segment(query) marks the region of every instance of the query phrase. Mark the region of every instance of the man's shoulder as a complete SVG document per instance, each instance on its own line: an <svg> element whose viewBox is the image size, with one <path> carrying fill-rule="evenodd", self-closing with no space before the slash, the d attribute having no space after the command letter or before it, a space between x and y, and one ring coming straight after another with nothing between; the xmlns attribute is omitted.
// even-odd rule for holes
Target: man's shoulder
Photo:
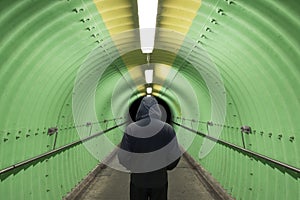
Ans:
<svg viewBox="0 0 300 200"><path fill-rule="evenodd" d="M173 127L169 124L165 122L162 123L164 123L164 127L168 130L173 130Z"/></svg>
<svg viewBox="0 0 300 200"><path fill-rule="evenodd" d="M163 127L163 129L168 131L172 131L174 130L172 126L168 123L158 119L152 119L155 125L156 123L156 126ZM138 120L140 121L132 122L127 126L127 130L133 130L137 128L135 127L140 127L144 125L143 122L143 120Z"/></svg>
<svg viewBox="0 0 300 200"><path fill-rule="evenodd" d="M164 121L165 126L171 129L173 129L173 128L169 123L165 122Z"/></svg>

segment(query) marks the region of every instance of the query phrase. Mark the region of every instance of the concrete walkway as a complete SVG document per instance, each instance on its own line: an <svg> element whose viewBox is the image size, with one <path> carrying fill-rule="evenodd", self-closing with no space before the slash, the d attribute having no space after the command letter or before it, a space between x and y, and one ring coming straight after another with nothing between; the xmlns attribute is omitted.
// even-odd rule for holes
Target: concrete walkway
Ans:
<svg viewBox="0 0 300 200"><path fill-rule="evenodd" d="M79 195L74 199L78 200L129 200L129 174L112 169L108 167L101 171L89 185L86 190ZM211 196L197 177L195 173L188 163L185 158L182 158L179 164L173 171L169 172L169 200L210 200L214 199Z"/></svg>

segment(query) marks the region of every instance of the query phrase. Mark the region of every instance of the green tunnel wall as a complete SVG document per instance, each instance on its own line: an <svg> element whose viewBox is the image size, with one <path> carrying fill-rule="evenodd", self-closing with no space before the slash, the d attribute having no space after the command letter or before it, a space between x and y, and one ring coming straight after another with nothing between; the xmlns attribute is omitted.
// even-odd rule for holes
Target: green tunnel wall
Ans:
<svg viewBox="0 0 300 200"><path fill-rule="evenodd" d="M159 95L170 105L175 121L179 123L205 133L217 127L223 128L219 139L244 147L240 127L244 125L252 126L252 134L243 134L245 148L300 169L299 128L300 91L300 40L298 35L300 31L299 15L300 7L298 2L293 0L280 1L266 0L204 0L173 62L169 63L168 54L161 51L154 51L153 59L171 66L174 72L169 74ZM0 170L25 160L81 139L76 131L80 130L88 135L113 126L124 121L125 108L129 105L127 96L133 94L131 101L139 97L137 90L133 86L135 82L125 75L128 69L122 59L93 1L66 0L62 1L49 0L43 1L26 0L18 1L1 0L0 5L0 157ZM261 160L220 144L216 144L210 153L204 158L199 159L199 152L204 141L202 136L196 136L188 151L235 199L300 199L299 173L295 173L266 161ZM79 144L68 149L0 175L0 195L6 199L60 199L68 193L99 163L83 145ZM78 71L89 56L99 45L103 45L101 52L88 60L90 69L86 74L87 80L103 66L109 65L95 91L95 106L97 121L83 121L81 125L74 123L73 98L77 93L73 91ZM212 120L212 95L206 85L208 80L218 88L224 83L224 91L221 95L226 97L225 112L225 120L223 124L216 124L208 130L206 122ZM120 94L114 105L120 111L117 116L111 109L113 93L117 82L123 78L127 80L129 87L120 88ZM192 106L185 95L189 94L182 82L184 77L188 80L195 93L198 104ZM222 79L211 75L212 66L206 63L203 49L219 71ZM107 133L108 138L116 145L121 137L121 128ZM220 100L216 98L216 113L221 116L223 107ZM85 102L81 101L77 106L81 115L85 110ZM58 133L48 136L48 128L58 127ZM192 133L175 126L176 130L188 136ZM90 94L87 86L83 84L82 90ZM180 136L180 141L184 143L185 138ZM109 55L117 60L108 60ZM194 111L200 109L200 116Z"/></svg>

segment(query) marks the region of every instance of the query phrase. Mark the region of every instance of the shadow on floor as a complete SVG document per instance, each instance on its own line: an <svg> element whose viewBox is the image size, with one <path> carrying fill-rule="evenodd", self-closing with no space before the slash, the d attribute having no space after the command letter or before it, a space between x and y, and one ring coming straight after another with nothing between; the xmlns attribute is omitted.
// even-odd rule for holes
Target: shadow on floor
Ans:
<svg viewBox="0 0 300 200"><path fill-rule="evenodd" d="M129 174L127 173L118 171L108 167L101 170L82 192L73 199L77 200L129 200ZM169 189L168 194L169 200L211 200L213 199L210 194L203 185L197 177L195 171L191 167L185 158L183 157L180 161L178 165L173 171L169 172Z"/></svg>

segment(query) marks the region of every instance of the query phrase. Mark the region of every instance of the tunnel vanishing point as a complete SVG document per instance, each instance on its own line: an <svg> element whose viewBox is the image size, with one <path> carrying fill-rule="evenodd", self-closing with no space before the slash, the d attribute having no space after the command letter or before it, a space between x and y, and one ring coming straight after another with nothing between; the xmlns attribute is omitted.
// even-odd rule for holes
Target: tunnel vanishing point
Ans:
<svg viewBox="0 0 300 200"><path fill-rule="evenodd" d="M207 171L233 199L250 200L259 199L300 200L300 63L300 3L294 0L158 0L154 50L151 54L142 54L140 47L137 2L133 0L0 0L0 180L0 198L10 200L22 199L45 200L61 199L71 192L99 163L104 161L120 142L128 117L128 108L138 99L145 95L148 87L152 88L151 95L158 97L169 106L172 124L177 133L179 143L193 159ZM146 83L144 73L148 69L153 69L153 81Z"/></svg>

